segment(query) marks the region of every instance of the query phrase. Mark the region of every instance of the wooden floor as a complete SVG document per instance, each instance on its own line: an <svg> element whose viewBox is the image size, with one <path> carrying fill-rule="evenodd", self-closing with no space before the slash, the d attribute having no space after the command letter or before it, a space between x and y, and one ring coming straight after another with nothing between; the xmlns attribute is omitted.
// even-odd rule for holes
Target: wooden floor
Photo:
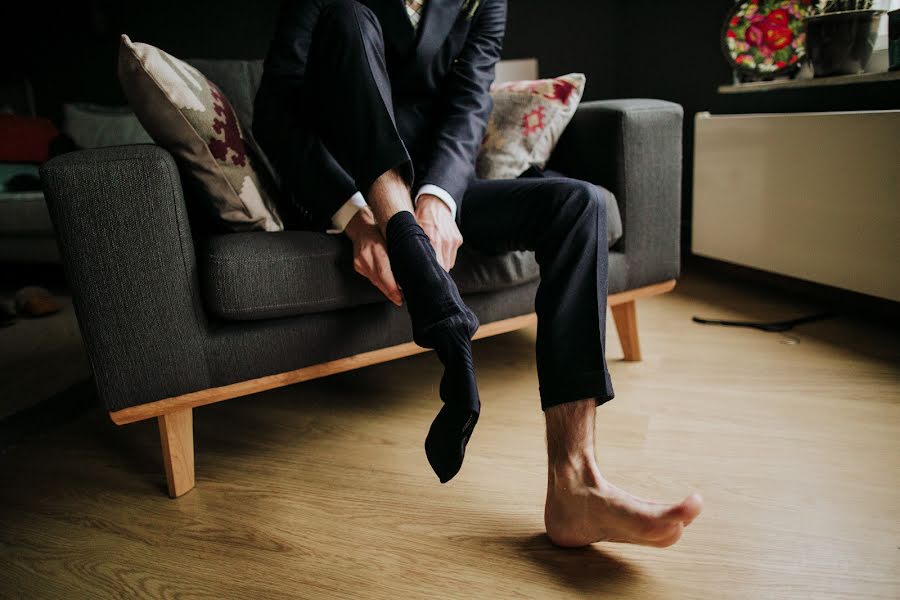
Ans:
<svg viewBox="0 0 900 600"><path fill-rule="evenodd" d="M574 551L553 548L542 534L545 456L533 358L534 329L477 342L476 352L484 409L462 473L448 485L440 486L423 457L422 441L438 405L439 365L433 355L424 355L195 410L197 488L177 501L167 499L155 421L116 428L100 410L7 450L0 457L0 598L199 597L234 598L538 598L582 597L628 599L900 598L900 339L886 330L844 319L803 326L794 338L748 330L705 327L690 323L691 315L766 319L796 316L811 309L778 297L690 277L671 294L638 303L644 362L624 364L612 326L608 346L617 399L598 410L598 452L607 477L634 492L674 501L693 489L705 494L707 509L678 545L665 551L607 544Z"/></svg>

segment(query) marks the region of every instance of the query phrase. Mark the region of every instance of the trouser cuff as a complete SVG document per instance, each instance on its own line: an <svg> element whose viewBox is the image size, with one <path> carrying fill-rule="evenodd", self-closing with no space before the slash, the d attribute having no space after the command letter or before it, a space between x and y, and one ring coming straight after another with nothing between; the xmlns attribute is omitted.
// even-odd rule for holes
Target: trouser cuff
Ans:
<svg viewBox="0 0 900 600"><path fill-rule="evenodd" d="M609 379L608 373L604 370L600 370L567 377L564 381L550 382L542 382L540 388L541 406L544 411L560 404L594 398L598 406L603 404L614 398L615 394Z"/></svg>

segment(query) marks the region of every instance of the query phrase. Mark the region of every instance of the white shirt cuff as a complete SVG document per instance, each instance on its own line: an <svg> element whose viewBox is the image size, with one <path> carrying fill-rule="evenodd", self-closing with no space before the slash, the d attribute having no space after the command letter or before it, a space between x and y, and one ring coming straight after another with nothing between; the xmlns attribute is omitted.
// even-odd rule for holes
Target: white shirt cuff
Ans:
<svg viewBox="0 0 900 600"><path fill-rule="evenodd" d="M349 223L359 210L367 205L361 192L357 192L335 212L332 217L332 222L333 228L326 231L330 234L341 234Z"/></svg>
<svg viewBox="0 0 900 600"><path fill-rule="evenodd" d="M447 191L440 187L432 184L424 184L418 191L416 195L414 204L417 204L419 197L425 194L433 195L438 198L447 205L451 212L451 216L455 221L457 210L457 205L452 196Z"/></svg>

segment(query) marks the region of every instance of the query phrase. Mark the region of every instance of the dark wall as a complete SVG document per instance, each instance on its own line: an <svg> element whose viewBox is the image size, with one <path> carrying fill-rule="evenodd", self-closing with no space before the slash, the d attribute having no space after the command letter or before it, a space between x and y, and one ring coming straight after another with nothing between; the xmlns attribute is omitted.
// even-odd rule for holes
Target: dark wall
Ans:
<svg viewBox="0 0 900 600"><path fill-rule="evenodd" d="M609 0L573 0L552 4L544 0L510 0L507 32L504 47L504 58L538 58L540 76L555 76L573 72L584 72L587 77L584 99L591 100L615 97L617 93L616 85L617 43L617 5L626 3Z"/></svg>
<svg viewBox="0 0 900 600"><path fill-rule="evenodd" d="M21 24L12 37L0 36L4 56L16 56L15 60L4 66L1 76L7 79L24 76L32 81L39 110L43 115L58 119L60 103L64 101L82 101L106 104L122 104L126 102L116 79L116 62L119 33L126 33L134 40L153 44L179 57L260 58L264 56L275 20L280 0L255 0L251 3L207 0L159 0L152 2L123 2L116 0L72 0L53 4L52 11L40 3L22 4L16 9L17 15L9 20Z"/></svg>
<svg viewBox="0 0 900 600"><path fill-rule="evenodd" d="M645 97L665 99L681 104L684 108L684 144L682 226L682 240L689 246L692 201L694 131L693 122L697 112L710 110L716 102L718 85L728 82L733 75L721 52L719 33L723 21L734 0L702 0L661 2L652 0L629 0L619 4L618 25L616 44L620 52L616 67L616 94L622 97Z"/></svg>
<svg viewBox="0 0 900 600"><path fill-rule="evenodd" d="M156 45L176 56L187 58L263 58L275 23L280 0L254 0L252 4L209 0L157 0L153 2L123 2L111 0L74 0L57 5L49 12L38 4L20 5L13 21L21 24L12 38L0 36L4 56L15 56L0 76L7 79L24 76L32 79L41 113L56 118L62 101L86 101L110 104L125 103L115 76L118 35L125 32L134 40ZM585 98L592 99L615 96L615 3L609 0L566 0L566 10L548 10L546 3L539 0L512 0L511 4L504 58L539 57L542 74L581 72L589 74Z"/></svg>

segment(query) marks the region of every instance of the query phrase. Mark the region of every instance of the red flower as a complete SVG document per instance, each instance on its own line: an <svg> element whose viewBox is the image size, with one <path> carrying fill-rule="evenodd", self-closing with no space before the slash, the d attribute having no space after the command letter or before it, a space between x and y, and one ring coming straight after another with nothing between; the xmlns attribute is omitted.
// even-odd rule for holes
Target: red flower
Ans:
<svg viewBox="0 0 900 600"><path fill-rule="evenodd" d="M762 28L756 25L750 25L745 32L745 40L752 46L758 47L763 43L765 36Z"/></svg>
<svg viewBox="0 0 900 600"><path fill-rule="evenodd" d="M793 55L789 60L789 63L792 64L796 63L798 61L798 57L797 55Z"/></svg>
<svg viewBox="0 0 900 600"><path fill-rule="evenodd" d="M751 23L745 33L745 39L749 45L756 48L762 56L771 56L775 52L789 45L793 39L794 34L788 26L790 22L790 13L785 9L776 9L764 16L758 14L751 18Z"/></svg>
<svg viewBox="0 0 900 600"><path fill-rule="evenodd" d="M776 61L776 67L780 69L785 67L788 64L783 61Z"/></svg>
<svg viewBox="0 0 900 600"><path fill-rule="evenodd" d="M727 37L732 38L736 38L736 35L734 31L730 30L728 30L726 34Z"/></svg>
<svg viewBox="0 0 900 600"><path fill-rule="evenodd" d="M781 49L790 44L793 38L793 33L788 27L767 27L764 32L766 45L776 51Z"/></svg>
<svg viewBox="0 0 900 600"><path fill-rule="evenodd" d="M766 21L772 26L779 26L784 27L788 25L790 21L790 15L786 9L781 8L771 11L766 18Z"/></svg>
<svg viewBox="0 0 900 600"><path fill-rule="evenodd" d="M732 26L733 27L738 25L739 23L739 18L737 17L733 17L730 22L730 26Z"/></svg>

